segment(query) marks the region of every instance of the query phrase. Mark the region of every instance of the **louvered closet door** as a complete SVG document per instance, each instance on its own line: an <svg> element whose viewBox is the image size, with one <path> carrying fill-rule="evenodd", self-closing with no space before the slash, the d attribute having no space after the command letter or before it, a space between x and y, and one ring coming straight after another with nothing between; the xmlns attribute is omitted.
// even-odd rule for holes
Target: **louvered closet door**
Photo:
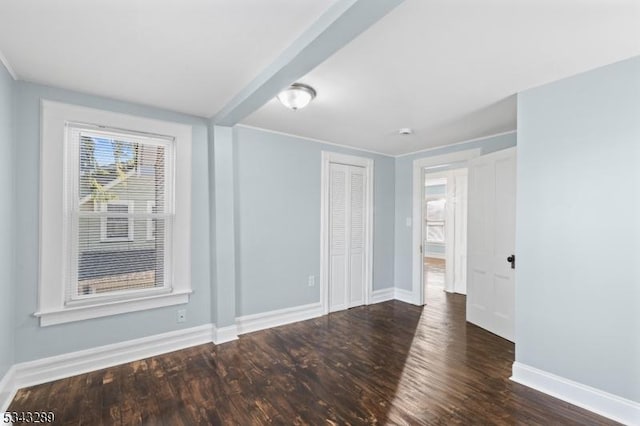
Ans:
<svg viewBox="0 0 640 426"><path fill-rule="evenodd" d="M349 167L349 189L350 221L348 229L349 239L349 278L348 307L360 306L364 304L364 210L364 169L360 167Z"/></svg>
<svg viewBox="0 0 640 426"><path fill-rule="evenodd" d="M333 312L364 304L364 253L365 177L364 168L331 163L330 168L330 253L329 311Z"/></svg>

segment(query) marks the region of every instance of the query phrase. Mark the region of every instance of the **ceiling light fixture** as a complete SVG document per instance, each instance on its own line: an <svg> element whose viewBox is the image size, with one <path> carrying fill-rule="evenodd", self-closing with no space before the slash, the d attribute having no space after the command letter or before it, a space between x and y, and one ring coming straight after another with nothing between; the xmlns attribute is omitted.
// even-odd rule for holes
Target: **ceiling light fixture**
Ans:
<svg viewBox="0 0 640 426"><path fill-rule="evenodd" d="M410 128L401 128L398 130L398 134L404 136L413 134L413 130Z"/></svg>
<svg viewBox="0 0 640 426"><path fill-rule="evenodd" d="M284 106L293 110L297 110L305 107L316 97L316 91L310 86L299 83L294 83L277 95L277 98Z"/></svg>

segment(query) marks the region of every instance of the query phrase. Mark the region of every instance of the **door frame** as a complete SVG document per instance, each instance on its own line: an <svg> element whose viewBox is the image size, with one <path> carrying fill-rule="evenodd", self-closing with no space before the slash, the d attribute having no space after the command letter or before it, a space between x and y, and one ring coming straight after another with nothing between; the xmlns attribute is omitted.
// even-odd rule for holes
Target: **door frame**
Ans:
<svg viewBox="0 0 640 426"><path fill-rule="evenodd" d="M365 305L370 304L373 287L373 214L374 206L373 202L374 174L374 160L369 158L336 153L328 151L321 151L321 196L320 257L320 299L321 311L323 315L329 314L329 237L329 212L330 202L329 198L330 180L330 163L361 167L365 169L365 202L364 229L365 271L363 292Z"/></svg>
<svg viewBox="0 0 640 426"><path fill-rule="evenodd" d="M421 251L423 236L422 226L423 220L424 178L425 173L424 169L430 167L445 166L452 163L461 163L459 167L465 167L468 160L481 156L481 148L466 150L440 155L420 158L413 161L412 209L412 287L410 300L412 304L419 305L423 305L426 303L424 291L423 278L423 255Z"/></svg>
<svg viewBox="0 0 640 426"><path fill-rule="evenodd" d="M444 196L447 201L445 211L445 239L444 243L445 247L445 253L441 256L435 256L445 260L446 264L446 270L444 288L445 291L450 292L453 286L452 275L450 271L452 263L453 254L452 249L454 246L454 236L450 229L454 221L454 215L453 205L449 202L451 199L451 193L452 183L451 181L452 175L450 170L442 171L434 171L430 172L423 169L423 184L426 188L426 180L437 180L441 179L446 182L446 192ZM426 239L425 230L422 228L422 255L423 259L428 254L426 250ZM422 220L419 225L423 228L427 221L425 217L424 204L423 205ZM423 285L426 285L424 274L424 265L423 268ZM426 194L424 194L423 203L427 200Z"/></svg>

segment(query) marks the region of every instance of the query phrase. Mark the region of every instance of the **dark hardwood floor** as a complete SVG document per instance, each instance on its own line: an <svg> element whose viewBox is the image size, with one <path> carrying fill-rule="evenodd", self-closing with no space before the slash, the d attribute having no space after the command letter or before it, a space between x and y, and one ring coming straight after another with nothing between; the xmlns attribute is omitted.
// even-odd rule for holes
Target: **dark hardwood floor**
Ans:
<svg viewBox="0 0 640 426"><path fill-rule="evenodd" d="M356 308L307 321L242 336L237 341L217 346L209 344L20 390L9 411L55 411L57 424L109 425L116 424L182 425L205 424L299 424L322 425L364 424L563 425L614 424L604 418L509 381L514 354L513 344L465 322L465 296L443 294L430 299L431 305L423 309L397 301Z"/></svg>

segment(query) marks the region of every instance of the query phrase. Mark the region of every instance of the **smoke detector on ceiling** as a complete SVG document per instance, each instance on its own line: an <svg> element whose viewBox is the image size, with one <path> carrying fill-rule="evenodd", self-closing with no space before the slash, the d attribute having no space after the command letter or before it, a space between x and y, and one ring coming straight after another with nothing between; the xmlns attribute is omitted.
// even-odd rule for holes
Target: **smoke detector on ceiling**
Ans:
<svg viewBox="0 0 640 426"><path fill-rule="evenodd" d="M409 128L401 128L398 130L398 134L401 135L409 135L413 134L413 129Z"/></svg>

